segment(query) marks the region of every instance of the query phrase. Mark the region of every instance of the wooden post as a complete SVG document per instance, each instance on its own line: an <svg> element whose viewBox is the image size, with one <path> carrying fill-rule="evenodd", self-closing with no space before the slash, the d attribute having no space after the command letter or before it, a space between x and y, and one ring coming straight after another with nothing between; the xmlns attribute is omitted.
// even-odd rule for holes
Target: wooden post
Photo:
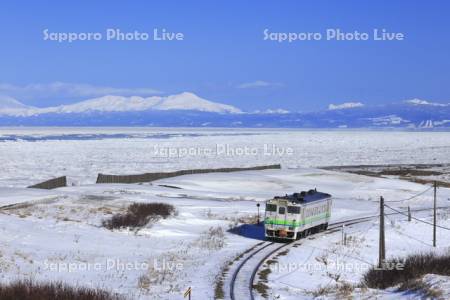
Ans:
<svg viewBox="0 0 450 300"><path fill-rule="evenodd" d="M437 218L436 213L437 207L436 209L437 201L436 197L437 191L437 183L435 180L434 185L434 210L433 227L433 247L436 247L436 226Z"/></svg>
<svg viewBox="0 0 450 300"><path fill-rule="evenodd" d="M184 294L184 298L188 297L188 300L191 300L191 294L192 290L190 286L185 292Z"/></svg>
<svg viewBox="0 0 450 300"><path fill-rule="evenodd" d="M380 217L379 246L379 268L382 268L385 260L385 235L384 216L384 198L380 196Z"/></svg>
<svg viewBox="0 0 450 300"><path fill-rule="evenodd" d="M409 205L408 208L408 220L410 223L412 218L411 215L411 210Z"/></svg>

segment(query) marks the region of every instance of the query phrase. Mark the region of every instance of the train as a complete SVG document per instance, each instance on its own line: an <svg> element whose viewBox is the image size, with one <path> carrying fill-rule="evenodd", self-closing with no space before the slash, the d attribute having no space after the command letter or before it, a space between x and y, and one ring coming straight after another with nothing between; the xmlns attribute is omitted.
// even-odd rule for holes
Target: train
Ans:
<svg viewBox="0 0 450 300"><path fill-rule="evenodd" d="M283 240L287 241L299 239L311 234L326 230L331 216L332 198L330 194L317 191L317 189L310 190L283 196L276 196L272 199L266 201L264 222L265 236L266 240Z"/></svg>

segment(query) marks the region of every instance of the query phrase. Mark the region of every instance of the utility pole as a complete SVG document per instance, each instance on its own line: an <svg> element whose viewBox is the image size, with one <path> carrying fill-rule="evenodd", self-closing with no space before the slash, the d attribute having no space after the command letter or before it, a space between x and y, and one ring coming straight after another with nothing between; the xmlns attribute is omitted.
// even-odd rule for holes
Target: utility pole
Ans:
<svg viewBox="0 0 450 300"><path fill-rule="evenodd" d="M379 246L379 268L382 268L385 260L385 235L384 216L384 199L381 195L380 200L380 217Z"/></svg>
<svg viewBox="0 0 450 300"><path fill-rule="evenodd" d="M436 195L437 193L437 183L438 182L434 181L434 210L433 227L433 247L436 247L436 226L437 218L436 213L437 207L436 209L437 203Z"/></svg>
<svg viewBox="0 0 450 300"><path fill-rule="evenodd" d="M408 221L411 222L411 218L412 219L410 206L408 206Z"/></svg>

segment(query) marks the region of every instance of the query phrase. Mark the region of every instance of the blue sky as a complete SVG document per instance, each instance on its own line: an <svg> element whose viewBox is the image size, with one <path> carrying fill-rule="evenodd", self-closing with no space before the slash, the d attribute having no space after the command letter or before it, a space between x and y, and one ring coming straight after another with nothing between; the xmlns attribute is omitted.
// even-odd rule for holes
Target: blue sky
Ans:
<svg viewBox="0 0 450 300"><path fill-rule="evenodd" d="M0 34L2 43L0 49L0 94L12 96L29 105L46 106L69 103L94 97L105 93L147 95L156 94L165 95L188 91L193 92L204 98L233 105L246 110L281 108L297 111L324 109L330 103L357 101L369 104L388 103L416 97L437 102L450 102L450 17L450 2L444 1L293 1L2 1L0 5ZM48 28L50 32L103 32L108 28L118 28L124 31L152 32L154 28L184 33L184 41L91 41L64 43L43 40L43 30ZM263 32L266 28L273 32L323 32L328 28L339 28L345 32L371 32L375 28L402 33L406 36L404 41L300 41L289 43L263 40Z"/></svg>

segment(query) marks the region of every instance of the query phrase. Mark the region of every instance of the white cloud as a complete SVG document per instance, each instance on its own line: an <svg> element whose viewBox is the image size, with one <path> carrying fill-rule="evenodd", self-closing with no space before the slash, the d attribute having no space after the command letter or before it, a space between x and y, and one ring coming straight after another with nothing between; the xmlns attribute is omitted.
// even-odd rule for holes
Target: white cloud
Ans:
<svg viewBox="0 0 450 300"><path fill-rule="evenodd" d="M120 88L104 86L99 86L87 84L56 82L52 83L44 84L30 84L21 86L5 83L0 83L0 94L11 96L22 99L30 99L56 97L94 97L108 95L116 95L127 96L136 95L145 96L159 94L162 92L155 89L149 88Z"/></svg>
<svg viewBox="0 0 450 300"><path fill-rule="evenodd" d="M359 102L346 102L348 103L336 104L329 104L328 109L329 110L333 110L348 109L360 107L363 107L364 105L363 103Z"/></svg>
<svg viewBox="0 0 450 300"><path fill-rule="evenodd" d="M283 109L279 108L277 109L267 109L263 111L257 110L252 113L261 114L286 114L290 113L290 111Z"/></svg>
<svg viewBox="0 0 450 300"><path fill-rule="evenodd" d="M280 83L276 83L259 80L256 81L244 83L238 85L237 88L245 89L249 88L253 88L270 87L278 87L283 85Z"/></svg>

